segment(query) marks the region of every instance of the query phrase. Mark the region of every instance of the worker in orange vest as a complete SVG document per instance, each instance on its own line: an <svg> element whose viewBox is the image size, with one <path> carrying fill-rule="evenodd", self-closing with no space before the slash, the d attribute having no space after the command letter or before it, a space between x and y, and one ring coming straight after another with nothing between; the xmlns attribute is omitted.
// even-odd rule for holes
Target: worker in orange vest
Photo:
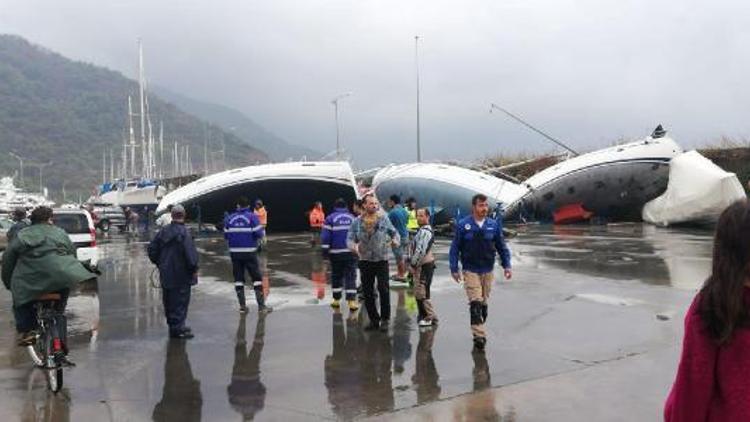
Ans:
<svg viewBox="0 0 750 422"><path fill-rule="evenodd" d="M318 201L314 205L313 209L309 212L309 222L312 235L311 240L311 245L314 246L320 243L320 235L325 219L325 214L323 210L322 203Z"/></svg>
<svg viewBox="0 0 750 422"><path fill-rule="evenodd" d="M267 233L266 229L267 225L268 213L261 199L257 199L255 202L254 214L258 217L260 225L263 227L265 233ZM261 239L258 250L261 251L266 245L267 241L267 237L265 236Z"/></svg>

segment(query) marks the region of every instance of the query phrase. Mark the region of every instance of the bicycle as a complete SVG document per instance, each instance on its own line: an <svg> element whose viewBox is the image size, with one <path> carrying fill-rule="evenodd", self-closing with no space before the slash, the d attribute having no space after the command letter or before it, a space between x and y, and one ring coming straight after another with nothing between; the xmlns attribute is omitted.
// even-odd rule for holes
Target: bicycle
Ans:
<svg viewBox="0 0 750 422"><path fill-rule="evenodd" d="M38 298L35 305L38 328L38 333L33 344L27 346L27 351L37 367L43 370L46 377L49 390L55 393L59 392L63 384L63 367L74 366L67 358L67 346L65 342L67 338L67 320L59 304L63 300L61 293L47 293Z"/></svg>

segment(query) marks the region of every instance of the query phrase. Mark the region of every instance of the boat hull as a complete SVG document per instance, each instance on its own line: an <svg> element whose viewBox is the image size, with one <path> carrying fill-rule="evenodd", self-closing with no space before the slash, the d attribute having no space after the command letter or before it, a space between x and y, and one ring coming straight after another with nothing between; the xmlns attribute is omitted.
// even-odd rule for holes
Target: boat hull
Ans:
<svg viewBox="0 0 750 422"><path fill-rule="evenodd" d="M498 203L507 204L516 199L526 192L526 188L490 175L459 167L435 163L413 163L391 166L379 171L373 180L376 195L381 202L385 202L391 195L397 195L403 200L412 197L417 201L418 206L431 208L433 212L433 223L438 225L448 223L450 219L470 214L472 196L481 193L486 195L491 206Z"/></svg>
<svg viewBox="0 0 750 422"><path fill-rule="evenodd" d="M416 199L419 207L425 207L430 208L433 215L433 225L445 224L458 215L468 215L471 211L471 199L478 191L469 189L446 182L412 177L404 177L397 179L384 181L378 184L375 190L377 198L384 204L390 196L397 195L404 200L411 197ZM494 204L500 200L496 197L488 197L489 203Z"/></svg>
<svg viewBox="0 0 750 422"><path fill-rule="evenodd" d="M272 231L297 231L310 229L307 214L316 201L322 201L326 213L331 212L334 201L338 198L343 198L349 205L356 200L356 193L352 186L316 180L294 179L284 179L278 180L270 179L244 183L214 191L196 197L182 203L188 214L189 219L197 221L199 212L201 222L220 226L223 221L226 212L230 212L236 209L237 199L243 195L251 201L262 199L268 212L268 229Z"/></svg>
<svg viewBox="0 0 750 422"><path fill-rule="evenodd" d="M594 216L610 221L640 221L642 208L646 203L659 196L666 190L669 174L669 162L665 159L637 159L590 166L561 176L529 192L505 211L506 219L513 221L530 221L551 222L555 211L571 204L581 204L585 210L592 212Z"/></svg>
<svg viewBox="0 0 750 422"><path fill-rule="evenodd" d="M200 216L201 222L221 226L226 213L235 211L238 198L243 196L253 202L259 198L263 201L268 213L268 229L275 232L306 230L310 228L307 214L317 200L322 202L325 210L329 213L336 198L342 198L350 205L357 197L356 184L349 164L345 162L290 162L245 167L207 176L190 183L167 194L158 206L157 214L164 212L169 204L182 204L186 209L189 219L197 221Z"/></svg>

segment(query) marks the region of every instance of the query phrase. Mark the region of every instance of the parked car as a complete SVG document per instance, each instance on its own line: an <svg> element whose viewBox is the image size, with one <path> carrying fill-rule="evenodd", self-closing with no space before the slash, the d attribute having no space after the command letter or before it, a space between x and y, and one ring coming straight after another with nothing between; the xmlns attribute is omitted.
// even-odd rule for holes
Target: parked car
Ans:
<svg viewBox="0 0 750 422"><path fill-rule="evenodd" d="M105 233L110 231L112 227L117 227L120 233L126 230L127 223L125 214L121 207L113 206L95 206L93 210L94 215L91 215L95 222L95 227Z"/></svg>
<svg viewBox="0 0 750 422"><path fill-rule="evenodd" d="M4 250L8 247L7 233L10 228L14 224L12 220L5 218L0 218L0 250Z"/></svg>
<svg viewBox="0 0 750 422"><path fill-rule="evenodd" d="M76 253L78 260L84 262L88 261L91 266L97 266L99 258L99 252L96 241L96 229L92 218L89 212L83 209L63 209L59 208L53 210L53 223L67 232L71 241L76 249Z"/></svg>

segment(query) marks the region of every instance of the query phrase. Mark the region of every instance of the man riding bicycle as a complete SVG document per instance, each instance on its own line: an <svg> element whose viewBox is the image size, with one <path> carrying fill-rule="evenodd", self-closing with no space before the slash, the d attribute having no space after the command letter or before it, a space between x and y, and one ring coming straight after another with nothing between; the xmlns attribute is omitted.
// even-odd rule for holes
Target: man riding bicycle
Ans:
<svg viewBox="0 0 750 422"><path fill-rule="evenodd" d="M2 265L2 280L6 288L12 292L14 313L19 346L27 346L35 342L37 325L34 303L45 293L60 293L61 299L57 304L59 312L64 312L70 288L74 287L80 282L94 278L96 274L91 272L80 262L76 259L76 251L65 231L52 224L53 212L50 207L40 206L32 211L30 218L32 225L19 231L4 253Z"/></svg>

